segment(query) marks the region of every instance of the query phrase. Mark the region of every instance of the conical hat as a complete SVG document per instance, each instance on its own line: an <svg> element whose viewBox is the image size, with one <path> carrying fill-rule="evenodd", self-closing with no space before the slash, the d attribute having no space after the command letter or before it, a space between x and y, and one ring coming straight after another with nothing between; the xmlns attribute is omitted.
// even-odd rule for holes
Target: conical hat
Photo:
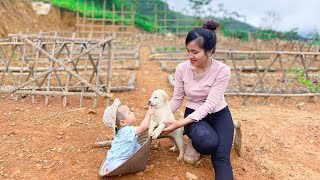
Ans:
<svg viewBox="0 0 320 180"><path fill-rule="evenodd" d="M116 130L115 132L116 124L116 116L118 109L118 108L121 104L120 100L117 98L116 98L113 103L113 104L107 107L106 108L104 112L103 119L103 123L108 127L112 128L114 133L115 136Z"/></svg>

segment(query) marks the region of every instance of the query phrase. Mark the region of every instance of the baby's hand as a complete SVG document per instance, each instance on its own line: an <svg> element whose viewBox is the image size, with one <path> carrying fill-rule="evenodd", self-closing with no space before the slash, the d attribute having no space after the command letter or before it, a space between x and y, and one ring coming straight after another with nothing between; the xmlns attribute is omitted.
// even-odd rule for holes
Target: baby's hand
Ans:
<svg viewBox="0 0 320 180"><path fill-rule="evenodd" d="M148 112L147 110L147 114L151 116L154 115L155 112L153 108L149 107Z"/></svg>

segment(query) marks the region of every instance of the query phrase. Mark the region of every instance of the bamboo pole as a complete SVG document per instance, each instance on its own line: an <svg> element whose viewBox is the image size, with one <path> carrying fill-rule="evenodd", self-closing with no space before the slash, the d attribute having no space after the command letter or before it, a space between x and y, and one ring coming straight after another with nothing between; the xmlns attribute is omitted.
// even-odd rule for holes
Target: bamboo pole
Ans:
<svg viewBox="0 0 320 180"><path fill-rule="evenodd" d="M164 32L167 33L167 21L166 10L166 6L164 6Z"/></svg>
<svg viewBox="0 0 320 180"><path fill-rule="evenodd" d="M20 73L18 85L21 85L22 81L23 72L24 62L26 58L26 51L27 45L28 44L24 43L23 48L22 57L20 69ZM21 98L20 95L19 98Z"/></svg>
<svg viewBox="0 0 320 180"><path fill-rule="evenodd" d="M72 77L70 73L69 74L68 72L66 81L65 85L64 92L68 92L69 84L71 80ZM73 57L74 46L74 42L72 41L69 54L69 59L72 59ZM67 96L64 96L63 99L63 107L66 107L67 103ZM71 62L73 62L73 60L71 61L67 64L66 64L70 70L71 68ZM75 33L72 34L72 39L75 38Z"/></svg>
<svg viewBox="0 0 320 180"><path fill-rule="evenodd" d="M115 24L115 6L113 2L112 5L112 32L115 32L114 26Z"/></svg>
<svg viewBox="0 0 320 180"><path fill-rule="evenodd" d="M47 92L45 91L41 91L23 90L18 90L14 92L17 94L23 94L36 95L40 95L47 96L45 95L54 96L81 96L81 92L70 92L52 91ZM84 95L82 96L90 97L94 97L98 94L95 92L86 92L82 94ZM0 88L0 92L7 93L11 93L11 89L8 89ZM111 95L110 97L112 97Z"/></svg>
<svg viewBox="0 0 320 180"><path fill-rule="evenodd" d="M84 79L87 79L87 74L88 64L89 54L87 54L85 59L84 74ZM82 107L83 101L83 95L85 88L83 83L81 83L82 88L81 89L80 103L80 107ZM86 48L88 49L90 45L89 43L86 43L85 48ZM90 34L89 37L91 36Z"/></svg>
<svg viewBox="0 0 320 180"><path fill-rule="evenodd" d="M4 63L6 68L4 72L3 70L3 76L1 78L0 83L0 87L1 87L6 74L7 72L10 79L14 86L16 86L16 84L13 78L10 69L9 71L9 67L14 56L14 54L18 46L14 44L13 49L10 56L9 57L6 55L1 47L0 48L1 53L2 53L5 60L3 60L3 64ZM5 61L6 60L8 61Z"/></svg>
<svg viewBox="0 0 320 180"><path fill-rule="evenodd" d="M79 0L77 0L76 7L76 31L78 34L79 30Z"/></svg>
<svg viewBox="0 0 320 180"><path fill-rule="evenodd" d="M94 30L93 31L94 21L94 3L95 2L91 1L91 8L92 6L91 16L92 20L91 21L91 32L89 33L93 34Z"/></svg>
<svg viewBox="0 0 320 180"><path fill-rule="evenodd" d="M105 20L106 6L106 0L104 0L103 3L103 13L102 20L103 18L102 23L102 32L103 32L102 36L103 40L105 37L105 25L106 27Z"/></svg>
<svg viewBox="0 0 320 180"><path fill-rule="evenodd" d="M135 25L135 12L133 7L133 3L131 1L131 26L134 27Z"/></svg>
<svg viewBox="0 0 320 180"><path fill-rule="evenodd" d="M37 49L36 52L36 57L32 70L33 70L32 73L32 78L34 78L35 77L37 73L36 69L34 71L34 68L38 68L37 67L37 63L40 55L40 51L39 49L41 49L43 47L40 40L38 40L38 44L37 46L41 48ZM33 81L33 86L32 90L34 91L36 87L36 82L38 81ZM31 98L32 101L30 102L35 103L35 95L32 95Z"/></svg>
<svg viewBox="0 0 320 180"><path fill-rule="evenodd" d="M263 97L307 97L320 96L320 93L313 93L297 94L279 94L263 93L225 93L226 96L248 96L246 97L250 96Z"/></svg>
<svg viewBox="0 0 320 180"><path fill-rule="evenodd" d="M301 57L301 61L303 66L303 70L307 80L309 80L309 77L306 65L305 61L305 57L302 53L300 56Z"/></svg>
<svg viewBox="0 0 320 180"><path fill-rule="evenodd" d="M264 88L263 83L262 77L261 77L259 69L255 55L253 53L254 60L254 64L256 71L256 72L258 76L259 81L260 79L261 85L260 83L262 90Z"/></svg>
<svg viewBox="0 0 320 180"><path fill-rule="evenodd" d="M45 40L49 40L53 41L53 40L65 42L74 42L76 44L82 44L88 42L95 44L97 44L101 42L101 40L95 39L81 38L63 37L55 36L57 37L51 36L34 35L30 35L14 34L9 34L8 36L12 38L18 37L19 39L22 36L29 39L29 40L38 39ZM52 42L51 43L52 45Z"/></svg>
<svg viewBox="0 0 320 180"><path fill-rule="evenodd" d="M110 93L111 89L111 85L112 71L112 62L114 57L113 50L113 43L111 42L112 43L108 43L109 49L109 59L108 63L107 67L108 65L107 78L107 93ZM108 97L107 99L106 106L109 106L110 102ZM113 38L115 35L116 34L113 34Z"/></svg>
<svg viewBox="0 0 320 180"><path fill-rule="evenodd" d="M101 71L101 61L105 46L104 44L100 49L100 52L97 64L97 68L96 79L96 87L99 87ZM97 102L97 97L94 97L94 108L96 108Z"/></svg>
<svg viewBox="0 0 320 180"><path fill-rule="evenodd" d="M86 12L87 14L87 1L85 1L84 11L83 20L83 25L86 25L86 20L85 19L87 15ZM85 26L82 28L85 32L87 30ZM81 33L81 37L84 37L84 33Z"/></svg>
<svg viewBox="0 0 320 180"><path fill-rule="evenodd" d="M51 79L52 73L49 73L48 76L47 88L46 92L49 92L51 84ZM55 57L55 54L56 42L55 42L52 49L51 55L54 57ZM49 97L47 94L45 97L45 106L48 106L49 102ZM50 69L53 68L54 64L53 61L50 61ZM55 36L56 38L57 34L56 32Z"/></svg>
<svg viewBox="0 0 320 180"><path fill-rule="evenodd" d="M153 32L157 33L158 32L157 25L158 21L157 23L157 7L155 3L154 5L154 13L155 11L154 16L154 23L155 31Z"/></svg>
<svg viewBox="0 0 320 180"><path fill-rule="evenodd" d="M217 53L223 53L228 54L226 53L241 54L274 54L291 55L320 55L320 52L307 52L291 51L254 51L232 50L226 50L218 49L214 52ZM160 53L155 53L158 54L162 54ZM153 55L155 55L154 53Z"/></svg>
<svg viewBox="0 0 320 180"><path fill-rule="evenodd" d="M121 14L120 12L121 16L121 25L124 26L124 20L123 7L123 3L121 3ZM121 31L124 31L122 28ZM118 31L118 30L117 29L117 31Z"/></svg>

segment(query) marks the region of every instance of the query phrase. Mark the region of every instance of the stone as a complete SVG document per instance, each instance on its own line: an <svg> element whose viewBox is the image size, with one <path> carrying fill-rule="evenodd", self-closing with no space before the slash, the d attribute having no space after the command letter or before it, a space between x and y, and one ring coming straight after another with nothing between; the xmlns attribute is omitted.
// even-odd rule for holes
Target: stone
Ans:
<svg viewBox="0 0 320 180"><path fill-rule="evenodd" d="M189 172L186 172L186 176L188 180L197 180L198 178L196 175Z"/></svg>

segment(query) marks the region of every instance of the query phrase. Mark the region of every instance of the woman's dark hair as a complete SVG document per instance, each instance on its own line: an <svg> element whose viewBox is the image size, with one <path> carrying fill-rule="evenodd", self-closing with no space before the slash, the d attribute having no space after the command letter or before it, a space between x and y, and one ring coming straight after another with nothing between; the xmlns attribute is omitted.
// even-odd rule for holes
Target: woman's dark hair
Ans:
<svg viewBox="0 0 320 180"><path fill-rule="evenodd" d="M208 20L210 21L205 22L201 28L196 28L189 32L186 38L185 43L186 47L191 41L197 40L198 43L200 47L204 49L206 53L211 50L214 52L216 48L216 35L215 31L217 27L218 29L219 24L216 22L212 20Z"/></svg>

